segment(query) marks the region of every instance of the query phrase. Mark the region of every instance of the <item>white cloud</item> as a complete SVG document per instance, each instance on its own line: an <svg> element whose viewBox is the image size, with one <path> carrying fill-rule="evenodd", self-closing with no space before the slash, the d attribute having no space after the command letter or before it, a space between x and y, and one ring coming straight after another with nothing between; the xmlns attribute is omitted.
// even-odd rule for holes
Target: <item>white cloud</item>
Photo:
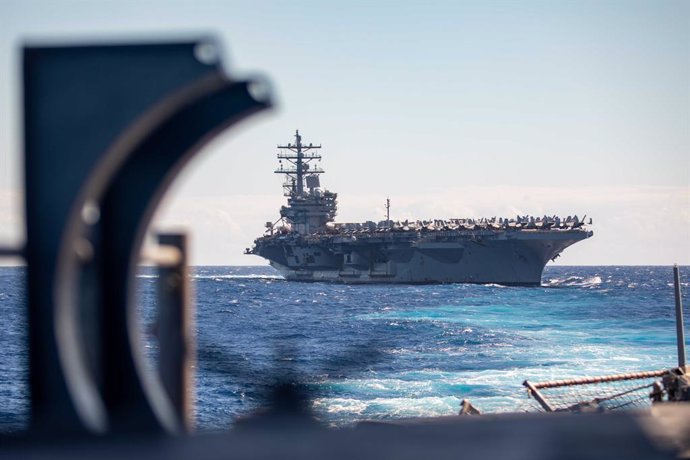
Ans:
<svg viewBox="0 0 690 460"><path fill-rule="evenodd" d="M414 219L497 216L511 217L516 214L551 215L586 214L594 219L594 237L567 249L558 260L558 264L587 265L645 264L668 265L673 263L690 264L690 187L596 187L575 185L566 187L513 186L497 187L457 187L451 189L391 196L391 216L395 219ZM164 203L157 214L152 228L164 230L183 229L191 234L191 260L193 264L226 265L265 264L262 258L243 255L243 250L262 234L265 221L275 221L279 216L278 211L285 199L278 194L268 195L236 195L191 197L183 195L174 197ZM0 245L15 245L24 241L24 230L21 192L3 188L0 192ZM385 196L365 194L339 195L339 221L381 220L384 215ZM6 259L0 263L17 263Z"/></svg>
<svg viewBox="0 0 690 460"><path fill-rule="evenodd" d="M235 196L178 197L163 204L156 216L151 227L154 231L178 230L182 229L191 233L190 248L192 263L196 265L258 265L265 264L264 260L254 256L247 256L243 254L244 249L252 245L253 240L262 234L265 222L277 218L277 210L281 203L281 197L262 195L233 195Z"/></svg>
<svg viewBox="0 0 690 460"><path fill-rule="evenodd" d="M0 189L0 240L3 244L12 243L23 241L24 235L24 224L22 202L22 195L19 191L12 189Z"/></svg>

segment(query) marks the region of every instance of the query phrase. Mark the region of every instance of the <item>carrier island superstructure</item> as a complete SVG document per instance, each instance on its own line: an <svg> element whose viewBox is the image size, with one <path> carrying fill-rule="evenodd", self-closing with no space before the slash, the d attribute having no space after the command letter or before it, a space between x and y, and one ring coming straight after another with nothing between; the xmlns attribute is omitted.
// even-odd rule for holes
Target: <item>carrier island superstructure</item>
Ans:
<svg viewBox="0 0 690 460"><path fill-rule="evenodd" d="M549 260L554 260L566 247L593 235L583 220L574 215L563 219L555 216L499 218L396 221L390 220L390 201L386 200L386 219L378 222L350 223L335 223L337 194L321 188L320 145L306 144L297 130L294 143L278 146L279 168L274 172L284 176L283 190L288 203L280 208L280 220L266 223L265 235L257 239L245 253L262 256L288 280L357 283L494 283L506 285L540 285L543 268Z"/></svg>

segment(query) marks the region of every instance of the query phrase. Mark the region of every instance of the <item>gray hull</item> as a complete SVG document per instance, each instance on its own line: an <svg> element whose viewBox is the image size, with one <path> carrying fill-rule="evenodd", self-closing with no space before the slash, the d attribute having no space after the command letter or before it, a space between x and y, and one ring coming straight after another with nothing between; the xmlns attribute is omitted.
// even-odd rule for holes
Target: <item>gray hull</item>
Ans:
<svg viewBox="0 0 690 460"><path fill-rule="evenodd" d="M439 283L489 283L532 286L539 285L545 265L567 247L592 235L590 231L576 230L488 231L480 232L439 232L431 237L422 237L418 234L401 234L318 237L271 237L258 244L254 253L268 259L289 281L322 281L352 284L379 283L405 283L416 284Z"/></svg>

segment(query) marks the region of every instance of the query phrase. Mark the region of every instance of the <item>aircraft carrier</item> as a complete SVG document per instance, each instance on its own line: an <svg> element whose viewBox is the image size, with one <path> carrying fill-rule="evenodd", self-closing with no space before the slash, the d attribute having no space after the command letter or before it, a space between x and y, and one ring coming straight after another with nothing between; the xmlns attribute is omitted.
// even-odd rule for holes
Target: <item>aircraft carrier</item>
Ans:
<svg viewBox="0 0 690 460"><path fill-rule="evenodd" d="M303 281L326 281L352 284L361 283L473 283L534 286L540 285L543 270L548 261L553 260L567 247L594 234L582 218L549 216L535 217L527 216L409 221L394 221L390 219L390 200L386 199L386 219L378 222L350 223L335 223L338 195L320 187L320 175L325 172L319 166L322 156L318 153L321 145L304 144L297 130L294 143L278 146L279 168L274 172L284 176L283 190L288 204L280 208L280 218L275 222L267 222L265 235L256 239L252 248L247 248L245 253L263 257L288 280Z"/></svg>

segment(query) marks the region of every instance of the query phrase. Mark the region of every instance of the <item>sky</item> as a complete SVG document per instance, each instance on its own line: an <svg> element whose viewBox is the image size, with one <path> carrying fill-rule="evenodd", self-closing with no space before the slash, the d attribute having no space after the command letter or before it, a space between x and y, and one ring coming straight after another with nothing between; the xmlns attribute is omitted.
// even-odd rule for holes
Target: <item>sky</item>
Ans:
<svg viewBox="0 0 690 460"><path fill-rule="evenodd" d="M323 186L339 194L338 221L382 220L386 196L391 198L391 218L410 219L558 214L593 217L594 237L565 250L558 265L605 265L690 264L690 1L332 1L221 1L0 1L0 244L23 242L19 49L25 41L147 41L213 35L223 44L223 61L228 73L236 77L263 76L270 82L276 107L220 135L208 145L174 183L152 226L155 230L182 229L190 232L193 265L264 265L263 259L241 254L263 231L263 223L276 220L283 198L280 177L275 175L277 144L290 142L297 128L305 141L323 144Z"/></svg>

